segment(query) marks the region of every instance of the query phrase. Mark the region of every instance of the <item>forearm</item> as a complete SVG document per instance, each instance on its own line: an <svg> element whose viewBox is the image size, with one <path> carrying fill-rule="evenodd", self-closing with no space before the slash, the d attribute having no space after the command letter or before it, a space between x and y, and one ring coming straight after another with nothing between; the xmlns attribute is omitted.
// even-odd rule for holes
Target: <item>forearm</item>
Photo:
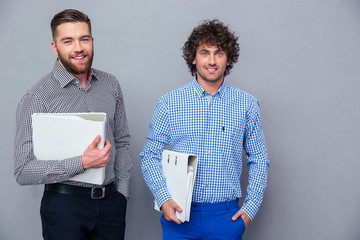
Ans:
<svg viewBox="0 0 360 240"><path fill-rule="evenodd" d="M247 195L246 195L242 209L252 220L258 211L262 202L265 189L267 185L267 178L269 166L270 162L267 159L266 154L256 160L250 160L249 167L249 177L247 189Z"/></svg>
<svg viewBox="0 0 360 240"><path fill-rule="evenodd" d="M153 195L159 207L161 207L166 201L171 199L171 197L167 190L165 178L162 173L161 162L161 156L162 150L152 150L149 148L145 147L144 151L141 154L141 164L143 176L145 181Z"/></svg>
<svg viewBox="0 0 360 240"><path fill-rule="evenodd" d="M65 181L83 172L84 172L81 162L81 157L79 156L77 157L71 158L63 160L38 160L34 159L30 160L23 160L17 159L17 162L21 162L24 163L19 165L15 169L14 174L17 182L21 185L49 184L59 182Z"/></svg>
<svg viewBox="0 0 360 240"><path fill-rule="evenodd" d="M38 160L34 155L32 133L32 124L31 115L34 113L46 112L46 110L41 102L36 97L28 95L25 95L19 104L16 114L16 132L14 144L14 174L17 182L21 185L44 184L64 181L84 171L82 165L80 156L66 159L60 159Z"/></svg>

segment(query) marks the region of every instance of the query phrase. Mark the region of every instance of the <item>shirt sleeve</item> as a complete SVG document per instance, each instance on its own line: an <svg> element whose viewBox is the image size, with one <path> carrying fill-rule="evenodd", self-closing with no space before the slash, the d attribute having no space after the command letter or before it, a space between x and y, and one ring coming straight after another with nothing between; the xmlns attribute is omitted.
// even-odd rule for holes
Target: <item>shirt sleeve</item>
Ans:
<svg viewBox="0 0 360 240"><path fill-rule="evenodd" d="M81 156L66 159L52 160L37 160L33 152L32 130L31 119L32 112L33 113L47 112L44 106L41 102L35 95L27 93L19 103L16 114L16 131L14 145L14 174L17 182L21 185L27 185L44 184L60 182L64 181L81 173L84 172L81 160Z"/></svg>
<svg viewBox="0 0 360 240"><path fill-rule="evenodd" d="M132 160L130 156L130 143L131 139L128 126L125 108L123 99L123 95L120 86L117 81L117 86L116 95L117 99L116 110L114 118L114 138L116 153L115 158L114 171L115 175L115 179L117 183L118 191L122 193L125 196L129 196L129 189L131 173L132 164Z"/></svg>
<svg viewBox="0 0 360 240"><path fill-rule="evenodd" d="M249 168L249 181L247 189L247 195L246 195L242 209L252 220L259 209L263 199L263 195L267 184L267 180L268 170L270 165L270 161L268 159L267 152L264 135L261 122L259 104L255 99L251 104L249 109L246 115L246 126L244 138L244 148L246 153L247 159L247 165Z"/></svg>
<svg viewBox="0 0 360 240"><path fill-rule="evenodd" d="M167 201L171 199L170 195L167 190L166 183L164 176L162 172L161 164L161 160L162 152L165 146L169 144L170 140L168 113L167 107L163 96L157 103L155 113L152 120L149 125L147 140L143 152L140 154L142 171L145 181L153 194L158 205L160 207Z"/></svg>

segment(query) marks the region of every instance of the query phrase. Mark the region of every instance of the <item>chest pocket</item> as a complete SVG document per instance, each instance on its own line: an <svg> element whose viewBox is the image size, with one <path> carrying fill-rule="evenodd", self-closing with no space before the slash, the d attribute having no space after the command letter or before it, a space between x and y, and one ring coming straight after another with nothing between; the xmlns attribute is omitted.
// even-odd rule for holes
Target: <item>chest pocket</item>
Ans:
<svg viewBox="0 0 360 240"><path fill-rule="evenodd" d="M241 151L242 146L242 142L243 130L242 123L238 121L233 121L229 120L219 123L217 128L219 131L218 130L216 136L216 141L221 149L220 151L225 152L223 153L228 152Z"/></svg>

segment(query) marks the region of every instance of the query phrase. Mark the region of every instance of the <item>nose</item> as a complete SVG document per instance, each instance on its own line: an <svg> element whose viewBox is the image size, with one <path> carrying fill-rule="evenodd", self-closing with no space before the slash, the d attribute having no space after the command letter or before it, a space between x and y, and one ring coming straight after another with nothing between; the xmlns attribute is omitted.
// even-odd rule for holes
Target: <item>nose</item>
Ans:
<svg viewBox="0 0 360 240"><path fill-rule="evenodd" d="M209 64L211 65L215 65L215 55L213 54L209 54Z"/></svg>
<svg viewBox="0 0 360 240"><path fill-rule="evenodd" d="M81 42L82 41L75 41L74 46L74 51L77 52L81 52L83 49Z"/></svg>

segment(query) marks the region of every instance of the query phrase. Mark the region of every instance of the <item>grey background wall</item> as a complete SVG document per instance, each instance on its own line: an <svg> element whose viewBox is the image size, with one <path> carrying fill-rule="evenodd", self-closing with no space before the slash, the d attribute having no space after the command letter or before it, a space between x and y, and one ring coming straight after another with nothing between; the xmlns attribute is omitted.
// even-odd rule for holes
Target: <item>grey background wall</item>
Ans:
<svg viewBox="0 0 360 240"><path fill-rule="evenodd" d="M13 174L13 147L15 112L18 102L27 89L52 69L55 59L50 46L51 37L49 23L54 14L66 8L76 8L88 14L92 20L95 43L94 67L110 72L117 76L123 89L133 141L131 154L134 162L130 199L128 203L126 239L133 240L149 239L161 239L160 214L153 210L153 198L143 180L140 169L139 155L144 145L148 124L152 117L156 101L161 95L190 81L191 77L182 58L180 49L191 31L202 19L218 18L228 24L240 36L241 56L228 78L229 82L257 97L261 104L263 124L272 165L270 170L268 187L260 211L245 233L245 239L289 240L308 239L334 239L353 240L360 239L360 178L359 174L360 112L360 0L322 0L314 1L260 0L256 1L234 0L230 1L198 0L169 1L161 0L118 1L114 0L98 1L0 0L0 86L1 126L0 142L1 154L0 183L0 239L8 240L31 239L41 239L39 208L43 186L17 186Z"/></svg>

